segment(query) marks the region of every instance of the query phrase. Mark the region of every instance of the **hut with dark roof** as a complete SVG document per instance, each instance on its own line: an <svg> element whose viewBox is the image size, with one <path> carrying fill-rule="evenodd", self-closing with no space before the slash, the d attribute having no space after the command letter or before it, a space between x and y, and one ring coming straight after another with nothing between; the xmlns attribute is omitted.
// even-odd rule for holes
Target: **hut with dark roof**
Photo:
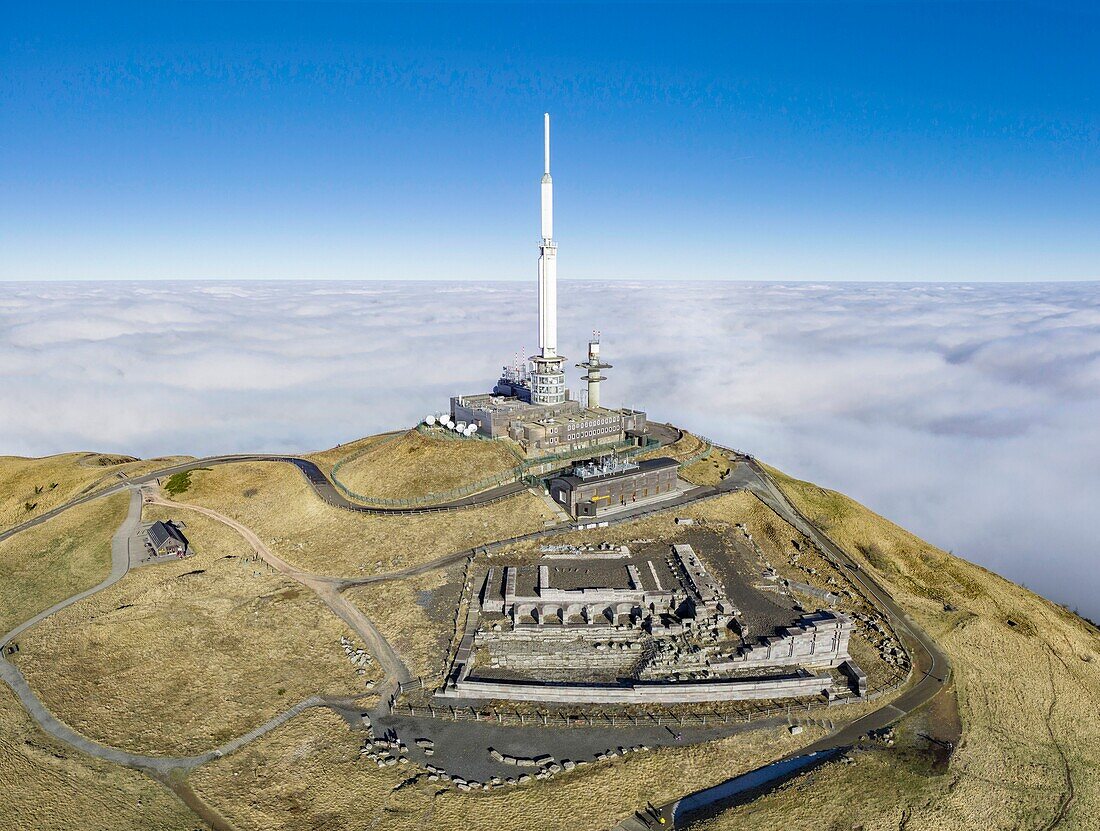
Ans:
<svg viewBox="0 0 1100 831"><path fill-rule="evenodd" d="M154 552L158 555L174 554L178 556L187 555L189 548L189 544L186 538L174 522L157 521L148 528L147 535Z"/></svg>

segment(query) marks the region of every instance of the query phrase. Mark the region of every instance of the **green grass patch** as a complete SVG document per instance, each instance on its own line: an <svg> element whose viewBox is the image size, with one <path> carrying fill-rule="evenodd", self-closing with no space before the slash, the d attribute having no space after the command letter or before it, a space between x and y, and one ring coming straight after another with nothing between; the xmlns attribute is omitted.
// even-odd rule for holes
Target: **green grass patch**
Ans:
<svg viewBox="0 0 1100 831"><path fill-rule="evenodd" d="M194 469L185 471L174 474L170 476L164 486L165 492L172 496L176 496L185 492L191 487L191 474L197 470L210 470L210 468L196 468Z"/></svg>

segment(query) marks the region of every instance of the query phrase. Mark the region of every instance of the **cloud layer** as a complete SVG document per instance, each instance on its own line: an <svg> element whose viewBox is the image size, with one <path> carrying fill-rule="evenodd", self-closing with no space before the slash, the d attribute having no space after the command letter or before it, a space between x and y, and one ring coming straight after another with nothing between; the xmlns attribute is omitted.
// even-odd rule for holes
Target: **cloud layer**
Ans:
<svg viewBox="0 0 1100 831"><path fill-rule="evenodd" d="M1100 493L1100 288L1095 284L994 285L568 283L562 284L562 351L580 360L589 329L601 328L611 369L604 397L612 403L627 403L749 451L800 477L840 489L934 542L1097 618L1100 614L1100 571L1092 520ZM81 449L150 454L314 450L412 421L445 406L449 394L486 389L501 365L534 349L534 289L526 284L304 283L140 283L6 284L0 305L0 453L34 455Z"/></svg>

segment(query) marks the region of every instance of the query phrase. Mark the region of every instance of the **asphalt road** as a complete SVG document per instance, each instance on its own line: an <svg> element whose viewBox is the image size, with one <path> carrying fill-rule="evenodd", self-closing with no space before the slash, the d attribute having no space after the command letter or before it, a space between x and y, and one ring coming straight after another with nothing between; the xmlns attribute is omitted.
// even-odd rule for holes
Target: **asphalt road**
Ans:
<svg viewBox="0 0 1100 831"><path fill-rule="evenodd" d="M227 454L196 459L168 466L137 477L121 480L116 484L64 503L34 518L0 533L0 541L29 528L42 523L73 507L120 492L133 485L146 483L178 473L214 465L253 462L279 462L293 464L308 481L319 498L333 506L363 514L415 514L448 511L492 503L528 490L522 482L507 483L478 493L436 505L413 508L393 508L371 507L353 502L344 497L315 463L303 457L284 454L261 454ZM683 432L672 426L653 422L650 427L661 446L673 443Z"/></svg>
<svg viewBox="0 0 1100 831"><path fill-rule="evenodd" d="M333 506L363 514L413 514L448 511L492 503L527 490L527 486L520 482L501 485L485 491L437 505L415 508L382 508L365 506L346 499L318 467L310 460L295 456L271 454L249 454L207 457L173 465L136 477L120 481L108 487L64 503L34 518L0 533L1 540L44 522L76 506L120 492L134 485L146 483L178 473L215 465L252 462L278 462L292 464L302 473L320 499Z"/></svg>
<svg viewBox="0 0 1100 831"><path fill-rule="evenodd" d="M915 624L882 586L858 566L846 552L799 511L754 459L737 466L736 486L750 490L782 518L810 539L845 568L850 578L861 586L885 613L898 634L905 637L905 644L911 656L916 681L894 700L806 747L800 749L764 767L778 772L775 781L781 781L785 763L816 754L823 760L853 745L868 732L888 726L922 706L942 690L950 678L950 661L934 641ZM657 815L665 819L664 827L684 827L721 811L738 801L737 793L723 796L722 785L691 793L657 808ZM622 831L636 831L650 826L635 816L623 821L618 827ZM733 484L723 483L723 489L733 489ZM741 776L722 784L733 784Z"/></svg>
<svg viewBox="0 0 1100 831"><path fill-rule="evenodd" d="M98 592L118 582L128 571L130 566L129 539L138 530L141 514L141 499L140 490L136 487L131 489L127 516L112 538L111 549L112 557L110 573L102 582L93 587L57 603L24 622L0 638L0 650L22 632L58 611ZM121 490L129 486L123 486Z"/></svg>
<svg viewBox="0 0 1100 831"><path fill-rule="evenodd" d="M951 669L947 658L881 586L855 564L842 549L795 508L760 466L752 460L740 463L718 488L696 487L675 500L638 511L664 510L731 490L750 489L776 513L808 537L848 570L849 574L884 611L910 651L917 680L894 701L780 761L847 748L869 731L886 726L929 701L947 682ZM140 495L136 485L195 468L227 463L260 461L291 463L304 475L318 497L334 506L362 513L415 513L455 509L496 501L526 490L520 482L507 485L443 505L417 509L378 509L355 504L345 499L312 461L294 456L269 454L246 454L209 457L172 465L73 500L0 534L0 540L39 524L74 506L131 489L130 511L112 542L112 574L101 584L51 607L4 636L5 642L48 615L118 581L129 569L128 541L140 518ZM160 758L133 754L90 741L55 719L29 688L18 669L0 657L0 676L13 688L27 710L46 731L65 742L95 756L164 775L174 770L190 768L236 749L308 707L327 704L320 699L307 699L242 737L198 757ZM708 788L662 806L660 811L676 827L723 808L721 802L707 802ZM563 744L562 749L581 755L584 750L577 742L578 734L573 732L557 741L542 733L545 744ZM467 733L470 724L454 725L466 737L458 745L481 739L480 730L490 739L491 727L475 728L476 737ZM614 732L620 743L661 743L658 735L632 741L629 730ZM339 598L332 581L319 577L311 588ZM394 652L388 676L407 677L407 672ZM431 568L469 556L466 551L414 569ZM516 728L501 728L509 732L491 738L500 743L518 738ZM674 428L666 428L663 444L679 435ZM629 819L620 828L641 828L637 820ZM405 729L428 729L428 724L404 724ZM637 515L633 512L613 520L618 523ZM448 730L444 723L433 725L438 730ZM606 737L592 736L598 745ZM527 745L533 737L525 736L522 744ZM532 728L537 735L546 728ZM690 817L684 809L691 806Z"/></svg>

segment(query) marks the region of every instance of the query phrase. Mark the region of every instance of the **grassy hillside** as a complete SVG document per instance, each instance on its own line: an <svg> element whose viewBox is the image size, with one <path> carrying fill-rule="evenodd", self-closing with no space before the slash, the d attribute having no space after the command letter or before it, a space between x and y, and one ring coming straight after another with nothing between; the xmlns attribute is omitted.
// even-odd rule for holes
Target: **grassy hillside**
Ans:
<svg viewBox="0 0 1100 831"><path fill-rule="evenodd" d="M727 455L715 447L705 455L680 471L680 477L694 484L698 485L717 486L729 473L733 464Z"/></svg>
<svg viewBox="0 0 1100 831"><path fill-rule="evenodd" d="M329 449L308 454L305 456L321 468L329 476L333 467L336 463L353 455L377 443L386 439L393 434L385 433L372 436L365 437L341 444Z"/></svg>
<svg viewBox="0 0 1100 831"><path fill-rule="evenodd" d="M437 437L412 430L398 437L377 442L340 465L338 478L350 491L370 497L405 498L445 492L471 484L515 467L521 462L504 441L490 441Z"/></svg>
<svg viewBox="0 0 1100 831"><path fill-rule="evenodd" d="M439 569L404 579L372 584L349 590L346 595L360 608L369 610L372 621L403 658L414 676L432 677L443 672L451 643L455 633L455 611L461 597L465 561L443 569Z"/></svg>
<svg viewBox="0 0 1100 831"><path fill-rule="evenodd" d="M808 727L805 735L795 738L782 728L746 733L703 745L665 747L587 766L547 781L489 792L465 793L413 777L411 766L379 769L357 757L360 740L331 712L316 710L303 713L239 753L203 766L189 778L194 788L241 831L287 831L308 828L342 831L380 829L391 831L479 829L483 831L546 831L607 829L650 799L671 798L688 783L711 784L795 748L798 741L821 734L820 728ZM472 753L486 753L484 745L470 747Z"/></svg>
<svg viewBox="0 0 1100 831"><path fill-rule="evenodd" d="M553 513L543 500L526 492L489 505L452 512L396 516L358 514L328 505L319 499L299 472L290 465L269 463L226 464L194 473L190 489L175 498L215 509L254 530L277 555L305 570L338 576L357 576L395 570L496 540L542 529Z"/></svg>
<svg viewBox="0 0 1100 831"><path fill-rule="evenodd" d="M0 457L0 531L33 518L69 500L117 482L121 479L145 473L171 464L173 459L138 460L128 456L87 453L70 453L40 458Z"/></svg>
<svg viewBox="0 0 1100 831"><path fill-rule="evenodd" d="M368 676L357 676L341 650L340 637L354 634L308 590L253 559L253 550L236 532L221 523L191 511L145 505L143 519L182 519L196 556L135 569L115 585L60 612L27 631L21 638L22 650L13 658L48 708L76 730L103 743L145 753L187 755L208 750L255 727L290 706L314 694L352 695L363 692L365 681L380 676L373 666Z"/></svg>
<svg viewBox="0 0 1100 831"><path fill-rule="evenodd" d="M49 737L34 725L10 689L0 683L0 781L4 784L0 801L0 828L42 831L133 831L156 828L160 831L191 831L197 827L194 816L169 790L138 772L88 757Z"/></svg>
<svg viewBox="0 0 1100 831"><path fill-rule="evenodd" d="M98 583L108 575L111 565L111 538L126 517L129 496L119 494L78 506L47 521L0 542L0 635L46 608Z"/></svg>
<svg viewBox="0 0 1100 831"><path fill-rule="evenodd" d="M856 764L835 763L755 803L731 811L704 825L707 831L807 828L920 829L1094 829L1100 826L1100 644L1100 632L1071 613L998 576L929 545L843 495L771 471L791 500L879 579L952 658L963 736L948 764L934 764L938 749L924 738L942 702L902 723L895 747L855 755Z"/></svg>
<svg viewBox="0 0 1100 831"><path fill-rule="evenodd" d="M193 558L138 569L111 588L58 614L26 633L16 660L48 707L73 728L100 741L145 752L195 752L239 734L314 692L345 694L364 689L338 645L346 628L306 590L250 558L251 549L227 527L187 509L189 503L210 507L250 527L277 555L309 571L351 576L390 571L539 528L553 516L543 500L526 493L480 509L410 516L361 515L324 504L292 465L241 463L194 470L170 509L146 506L145 518L182 517L198 554ZM881 582L953 660L953 684L926 707L903 720L890 742L873 742L772 793L701 824L702 831L817 829L837 830L1096 829L1100 809L1100 631L1067 611L973 564L939 550L840 494L771 471L791 500ZM816 725L797 738L782 729L753 732L705 745L669 748L585 767L547 782L498 792L465 794L411 778L413 768L376 769L358 758L359 737L331 712L313 709L242 750L198 769L189 778L196 790L238 828L556 828L606 829L648 801L658 803L764 764L823 735ZM6 689L0 687L0 774L10 798L0 800L0 827L179 828L181 807L168 792L130 771L89 761L38 733ZM0 629L95 582L108 570L110 536L125 515L125 495L84 505L0 544ZM556 543L700 540L709 558L751 544L785 577L830 588L843 578L794 530L749 492L739 492L603 529L565 532ZM347 596L372 618L415 673L436 672L453 628L450 610L462 585L460 565L349 591ZM393 442L361 440L381 472L384 446L415 447L423 438L408 434ZM858 630L852 645L875 676L873 644ZM509 556L537 557L539 540L514 546ZM700 478L720 475L724 460L703 459ZM438 441L440 453L492 444ZM831 712L838 723L882 702ZM687 436L674 451L690 457L699 440ZM840 607L859 610L864 600L851 595ZM675 525L673 516L693 517L695 526ZM465 474L485 475L472 461Z"/></svg>
<svg viewBox="0 0 1100 831"><path fill-rule="evenodd" d="M671 444L640 454L638 459L661 458L672 458L682 462L699 453L706 447L706 442L691 433L684 431L678 440Z"/></svg>

